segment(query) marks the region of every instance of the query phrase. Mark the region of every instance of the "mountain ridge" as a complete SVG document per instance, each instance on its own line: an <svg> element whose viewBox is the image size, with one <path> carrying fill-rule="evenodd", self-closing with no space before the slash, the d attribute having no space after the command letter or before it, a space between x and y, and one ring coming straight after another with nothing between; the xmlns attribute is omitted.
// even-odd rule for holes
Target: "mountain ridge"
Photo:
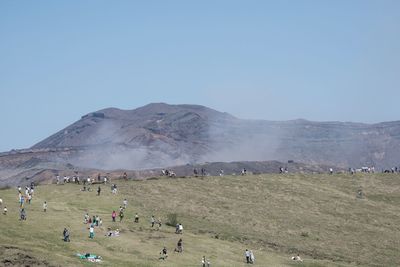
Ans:
<svg viewBox="0 0 400 267"><path fill-rule="evenodd" d="M217 111L201 105L171 105L164 103L153 103L129 111L116 108L107 108L86 114L81 119L34 145L31 149L81 147L94 148L90 156L85 155L70 159L71 163L88 167L97 167L102 166L132 169L141 168L151 168L184 164L217 161L237 161L250 160L254 161L273 160L285 161L294 160L312 164L325 164L345 167L365 165L372 166L382 166L393 165L400 154L395 150L400 147L400 121L385 122L373 124L334 121L326 122L316 122L300 119L287 121L243 120L224 112ZM103 154L95 156L96 152Z"/></svg>

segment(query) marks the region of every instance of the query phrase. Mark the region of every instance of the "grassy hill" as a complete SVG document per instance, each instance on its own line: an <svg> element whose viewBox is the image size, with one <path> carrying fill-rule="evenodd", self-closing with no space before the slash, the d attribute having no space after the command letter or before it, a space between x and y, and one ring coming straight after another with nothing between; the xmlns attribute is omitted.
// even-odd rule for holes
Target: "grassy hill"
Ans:
<svg viewBox="0 0 400 267"><path fill-rule="evenodd" d="M18 221L19 215L16 189L0 190L0 197L9 210L8 215L0 215L0 266L8 264L38 266L65 266L96 265L79 259L73 254L89 252L103 256L102 266L199 266L203 254L211 260L211 266L245 266L243 253L246 248L253 250L256 257L256 266L400 266L400 241L400 176L392 174L325 175L281 174L261 175L190 178L158 178L142 181L116 181L119 191L117 195L112 194L109 186L102 185L101 197L96 195L97 184L92 186L93 192L81 192L81 186L72 184L37 186L32 204L26 204L28 221ZM99 215L103 220L103 226L95 229L95 239L89 239L88 225L83 224L84 215L87 211L91 215ZM176 213L184 228L184 235L174 234L174 228L166 225L168 214ZM111 212L118 209L125 197L129 201L123 222L111 222ZM149 221L151 214L165 222L159 231L151 229ZM105 237L107 227L120 228L120 237ZM172 252L180 236L183 238L184 253L180 254ZM168 248L169 258L165 261L158 261L159 253L164 245ZM62 231L66 226L71 232L71 243L62 242ZM304 259L303 263L290 261L290 257L298 253ZM365 197L360 199L355 196L361 186ZM42 210L42 204L46 199L49 208L45 214ZM136 211L140 217L139 225L132 222Z"/></svg>

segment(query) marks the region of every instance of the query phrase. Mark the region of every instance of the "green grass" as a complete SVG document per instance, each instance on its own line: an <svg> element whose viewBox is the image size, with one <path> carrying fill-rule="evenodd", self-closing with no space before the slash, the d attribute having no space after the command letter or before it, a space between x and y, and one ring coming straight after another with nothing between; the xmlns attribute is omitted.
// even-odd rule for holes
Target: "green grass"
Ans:
<svg viewBox="0 0 400 267"><path fill-rule="evenodd" d="M0 190L0 196L9 210L9 214L0 216L0 249L10 245L39 260L45 260L53 265L68 266L93 265L77 258L73 254L88 252L103 256L102 266L200 266L201 257L205 255L211 259L212 266L246 266L243 255L246 248L254 250L257 266L400 266L399 247L400 177L392 174L325 175L286 174L282 175L229 176L219 177L162 179L142 181L117 181L119 193L112 196L109 186L102 186L102 193L99 198L95 192L81 192L78 184L37 186L32 204L26 204L28 221L18 221L17 193L15 189ZM89 240L87 225L83 224L83 216L87 211L91 215L99 215L103 220L103 226L95 229L95 240ZM123 223L111 223L111 212L118 209L125 197L129 200ZM177 213L178 220L184 225L184 235L175 235L174 228L165 225L169 214ZM160 231L151 230L149 221L152 214L164 222ZM104 236L108 227L119 228L122 236L111 238ZM180 236L184 243L184 254L174 254L173 250ZM64 243L61 239L64 226L71 230L71 243ZM158 261L159 252L164 245L168 248L169 258L165 261ZM292 262L289 258L298 253L304 259L304 263ZM356 192L361 186L365 195L363 199L356 198ZM48 203L48 213L42 212L42 204L45 199ZM140 217L140 224L132 223L136 211ZM7 258L12 249L7 249L0 257Z"/></svg>

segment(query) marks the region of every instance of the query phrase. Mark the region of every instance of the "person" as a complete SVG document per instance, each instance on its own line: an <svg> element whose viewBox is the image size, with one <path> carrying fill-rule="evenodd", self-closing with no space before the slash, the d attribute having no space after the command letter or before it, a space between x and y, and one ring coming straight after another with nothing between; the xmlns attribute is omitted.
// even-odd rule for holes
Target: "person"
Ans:
<svg viewBox="0 0 400 267"><path fill-rule="evenodd" d="M179 239L177 245L177 249L176 247L174 251L180 253L184 252L183 251L182 243L183 243L182 239Z"/></svg>
<svg viewBox="0 0 400 267"><path fill-rule="evenodd" d="M91 224L89 230L89 238L93 239L94 237L94 228L93 224Z"/></svg>
<svg viewBox="0 0 400 267"><path fill-rule="evenodd" d="M99 185L97 191L97 196L100 196L101 191L101 187Z"/></svg>
<svg viewBox="0 0 400 267"><path fill-rule="evenodd" d="M126 172L124 172L123 176L124 180L128 180L128 177Z"/></svg>
<svg viewBox="0 0 400 267"><path fill-rule="evenodd" d="M302 262L303 261L300 257L298 253L297 256L293 256L291 259L295 261L299 261Z"/></svg>
<svg viewBox="0 0 400 267"><path fill-rule="evenodd" d="M255 262L255 257L252 250L250 250L250 261L253 265Z"/></svg>
<svg viewBox="0 0 400 267"><path fill-rule="evenodd" d="M122 222L122 221L124 217L124 213L122 209L119 213L120 222Z"/></svg>
<svg viewBox="0 0 400 267"><path fill-rule="evenodd" d="M183 227L181 223L179 223L178 229L178 233L181 234L183 234Z"/></svg>
<svg viewBox="0 0 400 267"><path fill-rule="evenodd" d="M22 194L20 197L20 202L19 200L20 204L20 208L23 208L24 204L24 197Z"/></svg>
<svg viewBox="0 0 400 267"><path fill-rule="evenodd" d="M123 200L123 204L125 210L126 209L128 202L126 198Z"/></svg>
<svg viewBox="0 0 400 267"><path fill-rule="evenodd" d="M166 247L164 247L160 253L160 255L161 255L159 259L165 260L165 258L166 260L168 256Z"/></svg>
<svg viewBox="0 0 400 267"><path fill-rule="evenodd" d="M134 222L137 223L139 223L139 217L137 213L136 212Z"/></svg>
<svg viewBox="0 0 400 267"><path fill-rule="evenodd" d="M48 202L44 201L43 206L43 211L46 212L47 210L47 203Z"/></svg>
<svg viewBox="0 0 400 267"><path fill-rule="evenodd" d="M119 234L119 229L117 229L114 231L111 230L111 228L108 228L108 232L107 232L106 236L110 237L114 237L119 236L120 232Z"/></svg>
<svg viewBox="0 0 400 267"><path fill-rule="evenodd" d="M153 228L155 223L155 219L153 214L151 217L150 223L151 221L151 227Z"/></svg>
<svg viewBox="0 0 400 267"><path fill-rule="evenodd" d="M32 196L31 194L28 194L28 204L31 204Z"/></svg>
<svg viewBox="0 0 400 267"><path fill-rule="evenodd" d="M99 183L101 179L101 176L99 172L97 179Z"/></svg>
<svg viewBox="0 0 400 267"><path fill-rule="evenodd" d="M3 210L3 214L6 215L8 211L7 207L5 206Z"/></svg>
<svg viewBox="0 0 400 267"><path fill-rule="evenodd" d="M117 188L116 184L113 184L111 188L112 188L112 192L113 194L117 194Z"/></svg>
<svg viewBox="0 0 400 267"><path fill-rule="evenodd" d="M23 207L20 211L20 220L26 220L26 212L24 208Z"/></svg>
<svg viewBox="0 0 400 267"><path fill-rule="evenodd" d="M84 216L84 224L87 224L89 222L89 218L90 218L88 213L87 212Z"/></svg>
<svg viewBox="0 0 400 267"><path fill-rule="evenodd" d="M245 251L245 253L246 263L250 263L250 252L247 248Z"/></svg>
<svg viewBox="0 0 400 267"><path fill-rule="evenodd" d="M114 210L112 213L112 221L115 222L116 214L116 213Z"/></svg>
<svg viewBox="0 0 400 267"><path fill-rule="evenodd" d="M64 228L63 234L63 238L64 242L70 242L70 236L69 232L67 228Z"/></svg>
<svg viewBox="0 0 400 267"><path fill-rule="evenodd" d="M103 178L104 184L107 184L107 177L105 177Z"/></svg>
<svg viewBox="0 0 400 267"><path fill-rule="evenodd" d="M158 218L157 222L157 226L158 226L157 230L160 230L162 225L162 222L160 218Z"/></svg>
<svg viewBox="0 0 400 267"><path fill-rule="evenodd" d="M99 225L100 221L99 223L100 219L98 215L95 216L96 222L96 226L100 226Z"/></svg>
<svg viewBox="0 0 400 267"><path fill-rule="evenodd" d="M0 197L0 206L2 206L3 202L3 201Z"/></svg>
<svg viewBox="0 0 400 267"><path fill-rule="evenodd" d="M330 168L329 171L329 172L332 176L333 172L333 168Z"/></svg>
<svg viewBox="0 0 400 267"><path fill-rule="evenodd" d="M99 222L99 226L102 226L102 219L100 217Z"/></svg>
<svg viewBox="0 0 400 267"><path fill-rule="evenodd" d="M210 261L205 258L207 257L203 256L201 263L202 263L202 267L210 267Z"/></svg>

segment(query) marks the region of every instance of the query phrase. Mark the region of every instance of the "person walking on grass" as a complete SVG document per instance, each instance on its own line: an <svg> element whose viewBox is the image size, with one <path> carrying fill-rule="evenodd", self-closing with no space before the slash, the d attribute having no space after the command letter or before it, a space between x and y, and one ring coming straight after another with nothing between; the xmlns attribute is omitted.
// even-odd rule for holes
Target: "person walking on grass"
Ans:
<svg viewBox="0 0 400 267"><path fill-rule="evenodd" d="M87 212L84 216L84 224L87 224L89 222L89 218L90 218L88 213Z"/></svg>
<svg viewBox="0 0 400 267"><path fill-rule="evenodd" d="M24 208L23 207L20 211L20 220L26 220L26 216L27 218L26 213L26 212Z"/></svg>
<svg viewBox="0 0 400 267"><path fill-rule="evenodd" d="M47 210L47 203L48 202L44 201L43 206L43 211L46 212Z"/></svg>
<svg viewBox="0 0 400 267"><path fill-rule="evenodd" d="M245 251L245 253L246 263L250 263L250 252L247 248Z"/></svg>
<svg viewBox="0 0 400 267"><path fill-rule="evenodd" d="M210 267L210 261L205 258L207 257L203 256L201 263L202 263L202 267Z"/></svg>
<svg viewBox="0 0 400 267"><path fill-rule="evenodd" d="M101 187L99 185L97 191L97 196L100 196L101 191Z"/></svg>
<svg viewBox="0 0 400 267"><path fill-rule="evenodd" d="M122 222L122 221L124 217L124 213L122 209L119 213L120 222Z"/></svg>
<svg viewBox="0 0 400 267"><path fill-rule="evenodd" d="M157 223L157 230L160 230L162 226L162 223L161 218L158 218Z"/></svg>
<svg viewBox="0 0 400 267"><path fill-rule="evenodd" d="M117 215L115 211L115 209L112 213L112 221L115 222L116 215Z"/></svg>
<svg viewBox="0 0 400 267"><path fill-rule="evenodd" d="M3 215L7 215L8 210L6 206L5 206L3 210Z"/></svg>
<svg viewBox="0 0 400 267"><path fill-rule="evenodd" d="M70 242L70 234L67 228L64 228L63 233L63 238L64 242Z"/></svg>
<svg viewBox="0 0 400 267"><path fill-rule="evenodd" d="M20 204L20 208L23 208L24 204L24 200L25 200L23 195L21 193L19 202Z"/></svg>
<svg viewBox="0 0 400 267"><path fill-rule="evenodd" d="M137 212L135 215L134 221L135 223L139 223L139 217Z"/></svg>
<svg viewBox="0 0 400 267"><path fill-rule="evenodd" d="M94 237L94 227L92 223L89 229L89 238L93 239Z"/></svg>
<svg viewBox="0 0 400 267"><path fill-rule="evenodd" d="M166 260L168 256L167 252L167 248L165 246L160 253L160 255L161 255L159 259L165 260L165 258Z"/></svg>
<svg viewBox="0 0 400 267"><path fill-rule="evenodd" d="M151 224L152 229L153 228L155 223L155 220L154 215L152 215L150 220Z"/></svg>
<svg viewBox="0 0 400 267"><path fill-rule="evenodd" d="M177 245L177 246L174 251L180 253L184 252L183 251L183 247L182 244L183 243L182 239L179 239Z"/></svg>

